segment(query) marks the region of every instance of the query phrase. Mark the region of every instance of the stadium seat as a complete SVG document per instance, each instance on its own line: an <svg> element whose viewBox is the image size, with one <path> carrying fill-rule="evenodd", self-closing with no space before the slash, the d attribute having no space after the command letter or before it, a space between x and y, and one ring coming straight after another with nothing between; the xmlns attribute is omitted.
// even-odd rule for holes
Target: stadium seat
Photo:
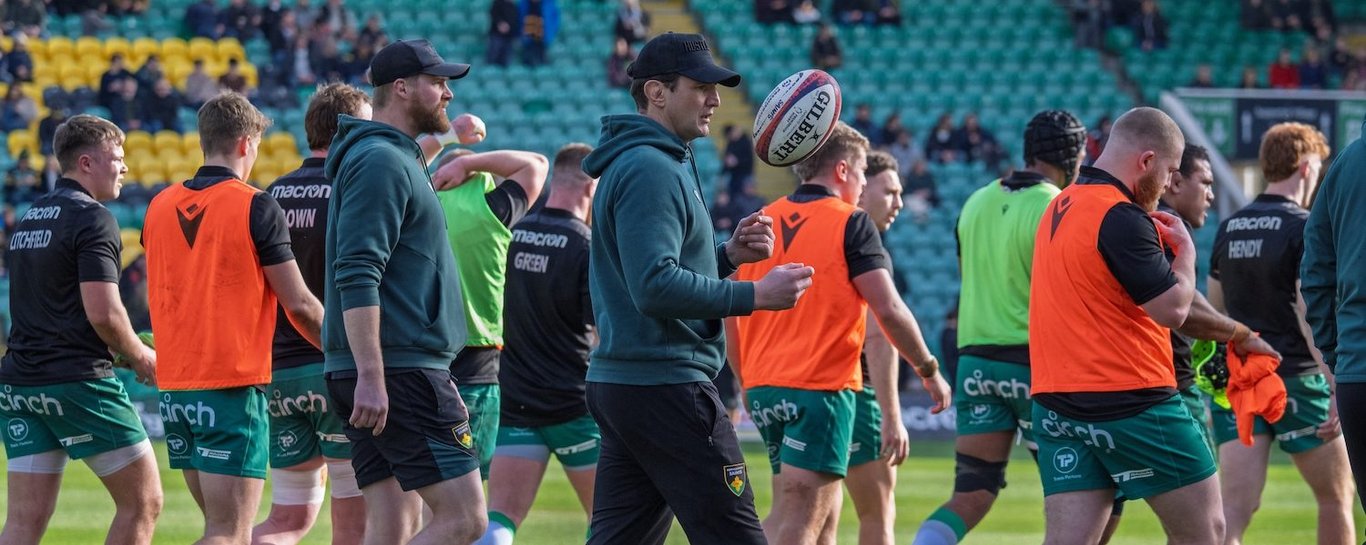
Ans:
<svg viewBox="0 0 1366 545"><path fill-rule="evenodd" d="M217 48L214 41L208 38L200 37L194 37L188 43L188 55L191 60L203 59L207 63L218 60L216 52Z"/></svg>
<svg viewBox="0 0 1366 545"><path fill-rule="evenodd" d="M126 59L130 60L131 45L127 39L119 37L112 37L104 40L102 49L104 58L108 59L116 54L121 55Z"/></svg>
<svg viewBox="0 0 1366 545"><path fill-rule="evenodd" d="M75 46L75 52L78 58L92 62L93 59L107 60L103 53L103 43L97 38L87 36L76 39Z"/></svg>
<svg viewBox="0 0 1366 545"><path fill-rule="evenodd" d="M217 59L224 62L230 59L236 58L240 61L247 61L246 53L241 42L234 38L228 37L217 40L215 54Z"/></svg>
<svg viewBox="0 0 1366 545"><path fill-rule="evenodd" d="M157 132L153 135L152 146L158 156L164 156L171 154L178 157L182 152L181 134L174 131L165 130Z"/></svg>
<svg viewBox="0 0 1366 545"><path fill-rule="evenodd" d="M131 131L126 134L124 146L126 156L131 156L136 154L141 155L154 155L153 138L151 134L145 131Z"/></svg>
<svg viewBox="0 0 1366 545"><path fill-rule="evenodd" d="M76 53L74 42L70 39L63 36L55 36L46 40L45 49L45 53L48 57L59 56L70 57ZM12 49L12 44L0 44L4 46L7 51ZM30 41L31 50L35 51L38 49L32 47L38 41Z"/></svg>
<svg viewBox="0 0 1366 545"><path fill-rule="evenodd" d="M171 59L182 59L193 62L189 55L189 50L186 41L180 38L167 38L160 41L160 53L163 61L168 61Z"/></svg>
<svg viewBox="0 0 1366 545"><path fill-rule="evenodd" d="M160 42L151 38L137 38L132 42L130 56L132 60L140 65L145 62L148 57L152 55L162 55L162 48Z"/></svg>

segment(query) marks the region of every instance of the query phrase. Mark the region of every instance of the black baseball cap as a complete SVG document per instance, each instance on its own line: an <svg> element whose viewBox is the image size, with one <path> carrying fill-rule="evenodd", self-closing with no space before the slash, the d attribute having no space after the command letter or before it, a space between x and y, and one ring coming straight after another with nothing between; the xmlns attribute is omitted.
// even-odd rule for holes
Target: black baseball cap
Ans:
<svg viewBox="0 0 1366 545"><path fill-rule="evenodd" d="M670 74L679 74L703 83L714 83L729 87L735 87L740 83L741 77L738 73L716 65L711 56L709 45L701 34L681 34L669 32L658 36L646 43L635 60L628 68L627 73L631 78L640 79Z"/></svg>
<svg viewBox="0 0 1366 545"><path fill-rule="evenodd" d="M387 45L374 56L370 64L370 76L371 84L376 87L419 74L425 74L455 79L463 78L470 71L470 64L447 63L435 50L429 41L425 39L414 40L398 40Z"/></svg>

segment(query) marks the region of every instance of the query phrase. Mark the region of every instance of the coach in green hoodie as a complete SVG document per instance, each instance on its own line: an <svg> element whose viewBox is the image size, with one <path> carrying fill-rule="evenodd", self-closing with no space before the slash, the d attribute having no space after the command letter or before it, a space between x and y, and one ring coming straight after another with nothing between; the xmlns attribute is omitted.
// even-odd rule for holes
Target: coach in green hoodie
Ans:
<svg viewBox="0 0 1366 545"><path fill-rule="evenodd" d="M1311 327L1315 344L1322 354L1323 361L1336 377L1336 399L1341 426L1358 494L1365 501L1366 479L1366 211L1366 139L1359 138L1342 151L1329 168L1314 200L1304 234L1304 251L1300 273L1302 297L1306 307L1305 319Z"/></svg>
<svg viewBox="0 0 1366 545"><path fill-rule="evenodd" d="M633 78L631 93L640 115L604 116L599 147L583 161L585 173L601 179L593 205L593 236L590 257L590 285L601 343L591 357L586 386L589 407L602 432L589 544L663 544L674 513L692 543L765 544L753 503L746 467L731 423L711 381L723 363L724 345L721 318L792 307L811 281L812 270L797 263L781 266L755 284L725 280L740 264L769 258L773 247L772 219L757 212L741 222L730 242L716 246L689 141L708 134L710 118L720 103L716 85L738 86L740 75L714 64L706 41L701 35L668 33L648 41L627 73Z"/></svg>
<svg viewBox="0 0 1366 545"><path fill-rule="evenodd" d="M366 541L376 543L470 543L481 537L486 524L484 499L467 411L451 379L448 365L465 343L466 327L458 274L446 233L444 216L433 189L423 152L414 138L421 133L445 133L450 127L444 111L452 96L447 81L465 76L470 66L444 62L426 40L397 41L377 52L370 65L374 107L373 122L342 116L324 170L333 183L325 245L330 270L326 276L324 330L325 378L352 448L352 465L367 506ZM434 511L429 523L418 533L423 501Z"/></svg>

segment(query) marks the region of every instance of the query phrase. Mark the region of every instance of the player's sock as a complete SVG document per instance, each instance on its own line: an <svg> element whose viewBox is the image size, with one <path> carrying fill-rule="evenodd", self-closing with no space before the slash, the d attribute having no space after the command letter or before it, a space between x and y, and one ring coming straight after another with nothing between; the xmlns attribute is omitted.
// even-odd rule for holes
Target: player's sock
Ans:
<svg viewBox="0 0 1366 545"><path fill-rule="evenodd" d="M508 517L500 512L490 511L488 514L488 527L486 533L473 545L513 545L516 528L516 524Z"/></svg>
<svg viewBox="0 0 1366 545"><path fill-rule="evenodd" d="M959 515L944 507L940 507L922 524L911 545L956 545L967 533L966 525Z"/></svg>

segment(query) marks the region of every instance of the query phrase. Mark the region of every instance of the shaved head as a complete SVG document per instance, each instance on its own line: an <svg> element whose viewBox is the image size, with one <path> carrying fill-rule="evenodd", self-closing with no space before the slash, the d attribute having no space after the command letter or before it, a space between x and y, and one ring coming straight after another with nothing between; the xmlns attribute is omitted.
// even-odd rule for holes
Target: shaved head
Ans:
<svg viewBox="0 0 1366 545"><path fill-rule="evenodd" d="M1119 117L1113 124L1110 138L1105 148L1118 144L1118 151L1140 154L1146 151L1152 151L1163 157L1174 157L1179 159L1182 155L1185 144L1185 139L1179 127L1167 114L1155 108L1147 107L1139 107L1130 110Z"/></svg>
<svg viewBox="0 0 1366 545"><path fill-rule="evenodd" d="M1108 172L1126 184L1134 194L1135 202L1147 210L1155 210L1159 197L1164 193L1173 173L1179 170L1185 144L1185 139L1179 127L1170 117L1158 109L1139 106L1120 116L1113 124L1110 137L1095 166Z"/></svg>

